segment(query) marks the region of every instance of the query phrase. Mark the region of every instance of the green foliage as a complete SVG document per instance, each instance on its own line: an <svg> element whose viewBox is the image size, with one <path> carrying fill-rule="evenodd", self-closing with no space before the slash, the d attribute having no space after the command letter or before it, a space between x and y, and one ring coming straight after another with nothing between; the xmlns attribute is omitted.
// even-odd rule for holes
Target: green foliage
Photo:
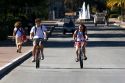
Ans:
<svg viewBox="0 0 125 83"><path fill-rule="evenodd" d="M0 24L1 22L0 29L0 39L2 39L2 40L7 38L7 35L12 35L13 30L15 21L20 20L22 21L23 25L23 27L27 27L29 22L32 22L33 23L35 18L38 17L45 19L47 19L48 15L48 0L0 0L0 12L1 10L0 17Z"/></svg>
<svg viewBox="0 0 125 83"><path fill-rule="evenodd" d="M112 18L118 18L119 15L120 17L121 13L121 9L119 7L115 7L113 8L109 11L111 19Z"/></svg>
<svg viewBox="0 0 125 83"><path fill-rule="evenodd" d="M121 14L121 8L119 7L115 7L111 9L110 12L112 14Z"/></svg>
<svg viewBox="0 0 125 83"><path fill-rule="evenodd" d="M121 15L119 17L118 15L118 20L123 20L124 17Z"/></svg>
<svg viewBox="0 0 125 83"><path fill-rule="evenodd" d="M118 18L119 14L110 14L110 18Z"/></svg>
<svg viewBox="0 0 125 83"><path fill-rule="evenodd" d="M8 35L8 28L1 25L0 28L0 40L4 40L7 39Z"/></svg>

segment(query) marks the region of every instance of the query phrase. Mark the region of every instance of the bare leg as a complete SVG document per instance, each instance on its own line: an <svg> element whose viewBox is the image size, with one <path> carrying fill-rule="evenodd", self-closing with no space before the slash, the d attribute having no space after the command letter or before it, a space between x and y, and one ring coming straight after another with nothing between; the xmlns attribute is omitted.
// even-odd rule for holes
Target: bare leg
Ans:
<svg viewBox="0 0 125 83"><path fill-rule="evenodd" d="M17 48L17 52L19 52L18 49L19 51L19 46L20 45L16 44Z"/></svg>
<svg viewBox="0 0 125 83"><path fill-rule="evenodd" d="M86 51L85 46L83 46L83 48L84 60L87 60Z"/></svg>
<svg viewBox="0 0 125 83"><path fill-rule="evenodd" d="M33 58L32 62L36 61L35 60L35 56L36 50L36 46L33 46L32 53Z"/></svg>
<svg viewBox="0 0 125 83"><path fill-rule="evenodd" d="M19 44L18 47L18 52L21 53L22 45L23 44Z"/></svg>
<svg viewBox="0 0 125 83"><path fill-rule="evenodd" d="M78 49L78 47L76 47L76 57L77 55L76 62L80 61L79 60Z"/></svg>
<svg viewBox="0 0 125 83"><path fill-rule="evenodd" d="M19 45L18 52L21 53L21 45Z"/></svg>
<svg viewBox="0 0 125 83"><path fill-rule="evenodd" d="M43 53L44 47L45 46L41 45L41 59L44 60L44 54Z"/></svg>

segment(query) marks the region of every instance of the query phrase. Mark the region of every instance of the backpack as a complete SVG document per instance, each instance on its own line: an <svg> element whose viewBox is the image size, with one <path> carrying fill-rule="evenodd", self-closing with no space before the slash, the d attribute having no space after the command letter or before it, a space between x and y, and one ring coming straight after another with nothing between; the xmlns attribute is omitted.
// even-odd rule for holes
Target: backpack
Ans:
<svg viewBox="0 0 125 83"><path fill-rule="evenodd" d="M22 33L23 36L24 33L22 28L21 27L21 31L18 27L15 33L16 35L18 30Z"/></svg>
<svg viewBox="0 0 125 83"><path fill-rule="evenodd" d="M34 34L35 36L37 29L35 25L35 30ZM42 27L41 25L41 29L43 33Z"/></svg>
<svg viewBox="0 0 125 83"><path fill-rule="evenodd" d="M21 29L21 30L18 28L15 33L16 35L18 30L22 33L20 34L22 34L21 39L24 43L25 42L27 41L27 38L22 28Z"/></svg>

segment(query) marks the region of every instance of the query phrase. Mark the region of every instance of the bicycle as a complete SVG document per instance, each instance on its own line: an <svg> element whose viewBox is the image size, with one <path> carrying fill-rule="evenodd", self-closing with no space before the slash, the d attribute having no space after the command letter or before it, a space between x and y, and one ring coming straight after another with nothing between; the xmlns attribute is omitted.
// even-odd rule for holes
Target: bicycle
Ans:
<svg viewBox="0 0 125 83"><path fill-rule="evenodd" d="M74 41L77 43L78 47L78 60L80 63L80 67L82 70L83 66L83 55L85 51L85 47L80 44L83 42L79 41Z"/></svg>
<svg viewBox="0 0 125 83"><path fill-rule="evenodd" d="M79 61L80 63L80 68L83 68L83 53L84 55L83 51L84 53L83 49L83 45L82 47L81 42L77 42L79 47L78 50Z"/></svg>
<svg viewBox="0 0 125 83"><path fill-rule="evenodd" d="M41 54L41 46L38 44L42 44L40 43L44 41L44 39L39 39L37 40L36 41L36 47L35 58L36 62L35 60L36 64L36 68L39 68L40 66L40 62L41 56L40 52Z"/></svg>

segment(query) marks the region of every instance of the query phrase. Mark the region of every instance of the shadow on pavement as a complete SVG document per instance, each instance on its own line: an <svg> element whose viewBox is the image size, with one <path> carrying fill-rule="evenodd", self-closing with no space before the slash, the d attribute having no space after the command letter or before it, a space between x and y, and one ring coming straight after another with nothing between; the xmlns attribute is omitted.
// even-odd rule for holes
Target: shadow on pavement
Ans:
<svg viewBox="0 0 125 83"><path fill-rule="evenodd" d="M98 41L91 41L91 38L101 38L99 39L104 38L125 38L125 34L123 33L116 33L110 32L112 33L107 32L109 33L98 33L88 34L89 36L89 38L87 47L119 47L117 46L124 47L125 45L125 41L120 41L120 39L115 41L114 39L114 41L106 39L106 41L100 41L102 40ZM71 32L70 34L63 35L61 31L61 29L55 29L53 34L51 35L49 40L45 43L45 47L50 48L73 48L74 46L74 41L73 43L72 39L73 41ZM6 47L12 46L10 47L15 46L16 46L15 43L16 42L11 39L7 39L9 40L0 41L0 47L4 46L4 47L8 46ZM24 42L23 46L32 46L32 41L29 41L25 43ZM58 39L56 41L56 37L57 38L61 38L62 41L58 41ZM71 40L66 41L65 38L70 38ZM51 38L55 38L55 40L51 40ZM104 31L101 29L97 29L102 31ZM104 30L108 30L109 29L104 29ZM94 30L96 31L95 28ZM113 28L112 30L114 30Z"/></svg>
<svg viewBox="0 0 125 83"><path fill-rule="evenodd" d="M125 41L88 41L87 47L125 47ZM51 41L47 42L47 43L45 47L50 48L73 48L74 46L74 42L70 41L64 41L66 42L62 41Z"/></svg>
<svg viewBox="0 0 125 83"><path fill-rule="evenodd" d="M88 43L87 47L120 47L118 46L123 47L125 47L125 41L120 41L120 39L115 41L116 40L112 41L114 40L108 40L106 39L106 41L89 41L88 39ZM49 41L46 43L46 47L53 48L65 48L69 47L70 48L74 47L74 42L72 40L74 39L72 39L68 41L58 41L54 40L53 41ZM109 34L111 33L105 34L100 34L96 33L98 34L89 34L89 38L92 39L90 38L125 38L125 34L121 33L120 34L116 33ZM65 38L72 38L72 35L70 34L65 35L59 34L54 34L54 36L53 34L51 38L62 38L62 40L63 40L64 37L64 39L65 40Z"/></svg>
<svg viewBox="0 0 125 83"><path fill-rule="evenodd" d="M88 43L87 47L125 47L125 41L88 41Z"/></svg>
<svg viewBox="0 0 125 83"><path fill-rule="evenodd" d="M88 36L91 38L125 38L125 34L89 34Z"/></svg>
<svg viewBox="0 0 125 83"><path fill-rule="evenodd" d="M1 41L0 42L0 47L16 47L15 40L9 39ZM28 40L27 42L23 43L23 46L32 46L32 41Z"/></svg>
<svg viewBox="0 0 125 83"><path fill-rule="evenodd" d="M67 69L71 70L81 70L81 68L79 67L74 68L76 67L54 67L46 66L42 66L38 69L42 70L46 69L44 70L62 70L64 69L69 70ZM125 68L123 67L83 67L83 69L90 70L98 70L96 69L101 70L125 70ZM21 65L21 66L26 68L26 67L30 68L28 67L34 67L35 69L35 66L27 66ZM78 72L79 72L80 71L78 71Z"/></svg>

